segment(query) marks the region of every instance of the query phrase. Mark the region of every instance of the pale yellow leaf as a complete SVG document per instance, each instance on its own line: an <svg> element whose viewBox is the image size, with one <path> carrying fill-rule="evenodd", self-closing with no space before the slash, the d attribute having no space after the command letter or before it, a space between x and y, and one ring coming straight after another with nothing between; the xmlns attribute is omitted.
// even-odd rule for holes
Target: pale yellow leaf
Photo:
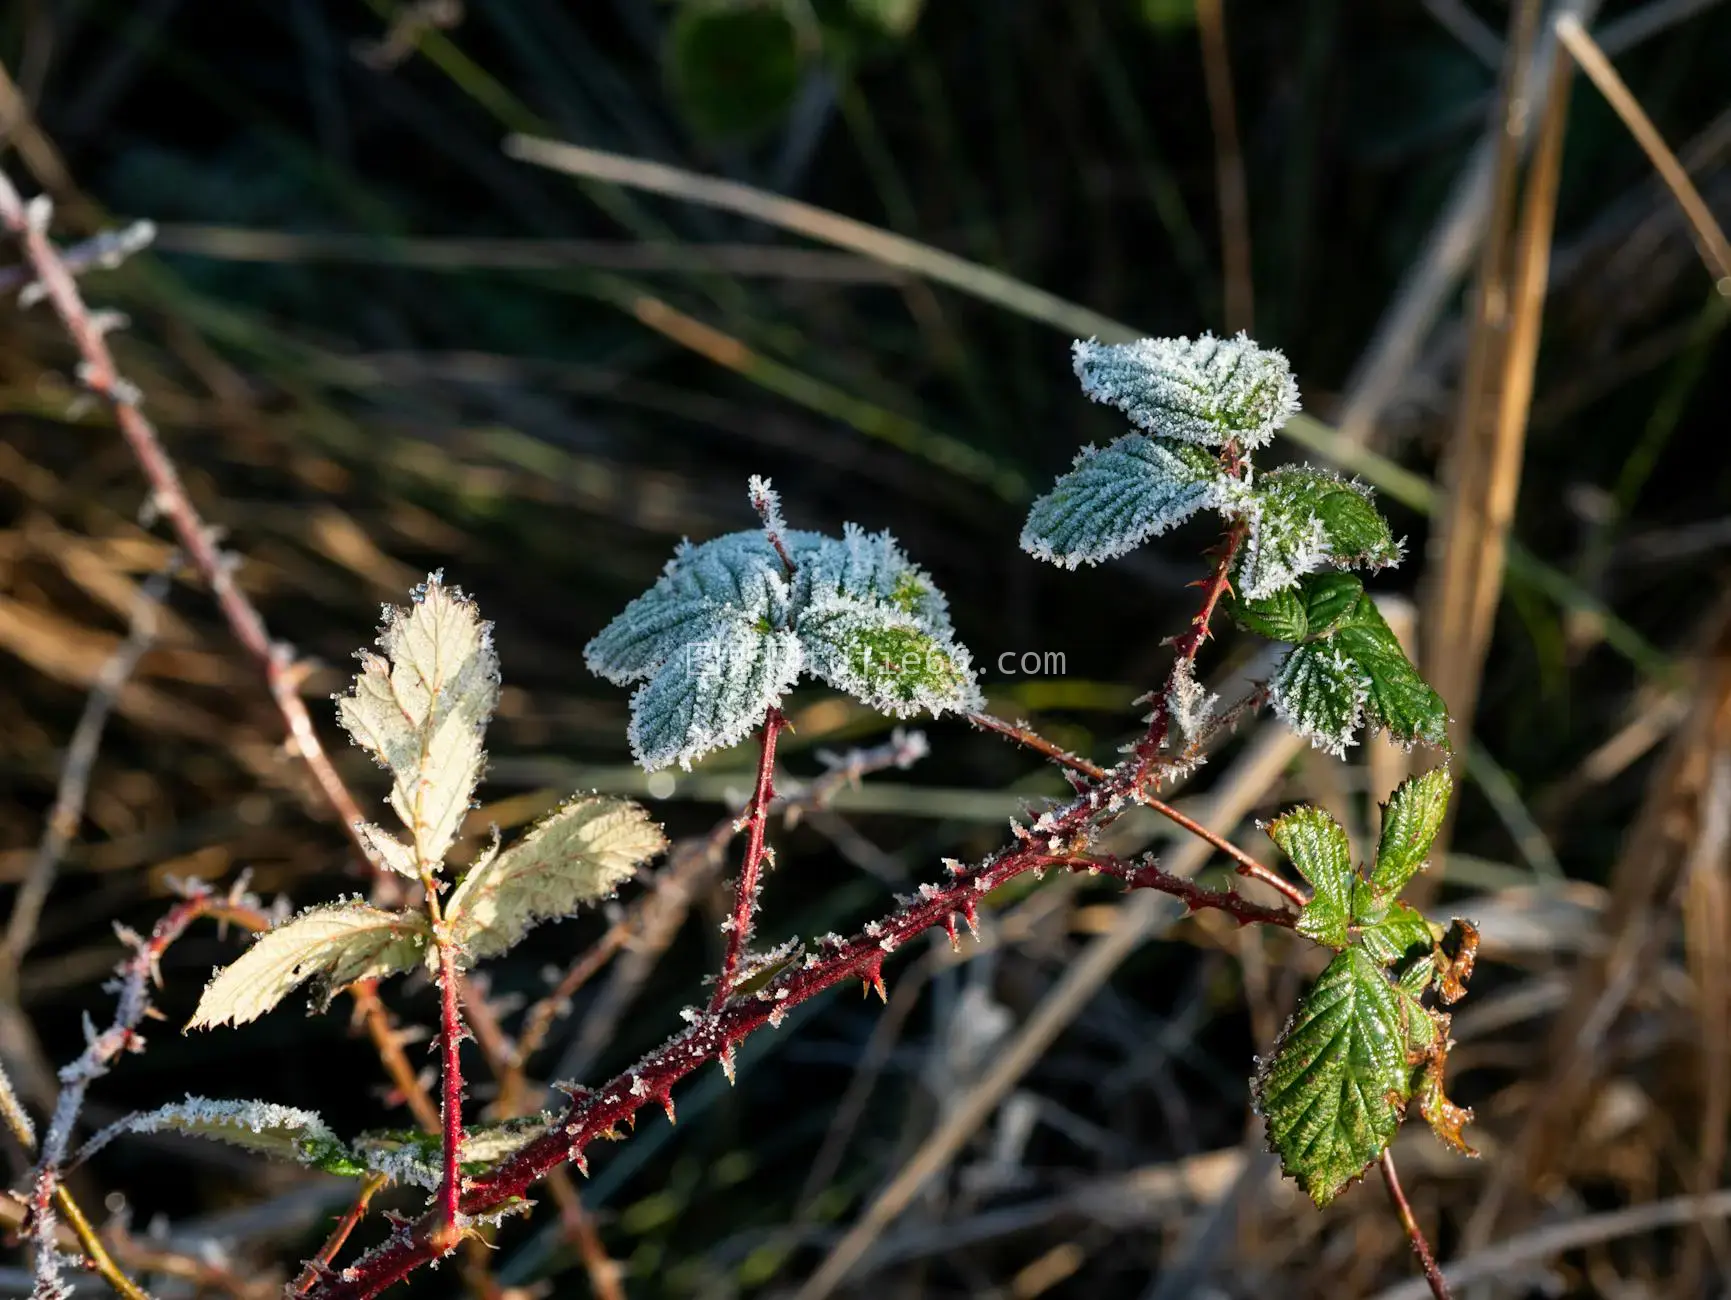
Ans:
<svg viewBox="0 0 1731 1300"><path fill-rule="evenodd" d="M357 834L367 851L369 858L376 864L415 879L419 877L414 849L378 825L371 823L362 823L356 828Z"/></svg>
<svg viewBox="0 0 1731 1300"><path fill-rule="evenodd" d="M445 911L454 936L467 950L472 961L508 950L538 921L570 915L583 903L606 897L667 845L663 833L640 806L625 799L590 796L571 801L543 820L522 840L471 870L448 900Z"/></svg>
<svg viewBox="0 0 1731 1300"><path fill-rule="evenodd" d="M338 699L339 717L350 735L394 775L390 803L410 833L417 867L436 872L456 837L483 768L483 733L497 700L499 672L488 625L482 622L473 603L445 585L436 573L416 593L411 607L390 609L377 642L386 654L363 653L352 693Z"/></svg>
<svg viewBox="0 0 1731 1300"><path fill-rule="evenodd" d="M238 1025L258 1018L308 979L316 980L315 1003L321 1010L336 992L362 979L389 976L415 967L431 937L429 924L420 914L391 912L353 902L311 908L264 933L238 959L217 973L205 989L189 1028L213 1027L226 1023Z"/></svg>

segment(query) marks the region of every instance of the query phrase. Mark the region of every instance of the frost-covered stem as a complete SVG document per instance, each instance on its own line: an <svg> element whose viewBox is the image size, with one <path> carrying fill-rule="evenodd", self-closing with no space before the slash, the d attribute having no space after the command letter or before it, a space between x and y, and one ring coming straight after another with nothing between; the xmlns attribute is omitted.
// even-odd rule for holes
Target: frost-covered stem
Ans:
<svg viewBox="0 0 1731 1300"><path fill-rule="evenodd" d="M460 1068L460 1046L464 1031L460 1007L455 947L441 935L438 946L440 969L441 1009L441 1102L443 1172L436 1205L440 1223L435 1235L449 1248L454 1247L461 1234L459 1222L462 1181L460 1162L463 1086Z"/></svg>
<svg viewBox="0 0 1731 1300"><path fill-rule="evenodd" d="M1435 1300L1451 1300L1452 1293L1400 1184L1391 1149L1386 1147L1379 1158L1378 1163L1388 1193L1421 1266L1426 1281Z"/></svg>
<svg viewBox="0 0 1731 1300"><path fill-rule="evenodd" d="M365 1178L353 1203L336 1224L317 1254L308 1261L290 1289L291 1295L302 1296L315 1284L340 1251L354 1229L365 1216L371 1200L378 1191L390 1181L388 1175L374 1173Z"/></svg>
<svg viewBox="0 0 1731 1300"><path fill-rule="evenodd" d="M493 1169L468 1181L458 1205L465 1214L483 1213L521 1195L538 1180L570 1161L586 1168L585 1148L601 1137L612 1137L647 1104L670 1105L673 1086L704 1065L728 1059L737 1043L763 1026L778 1024L787 1010L848 979L877 983L887 956L935 925L953 929L958 918L971 923L983 897L1024 873L1052 867L1051 840L1072 846L1073 870L1097 868L1085 852L1098 828L1111 820L1137 782L1140 764L1133 759L1112 770L1098 789L1080 793L1012 846L977 866L956 869L946 886L925 885L914 900L845 940L823 946L746 995L734 996L694 1018L682 1032L595 1091L577 1090L565 1113L550 1130ZM374 1295L443 1253L436 1234L441 1220L435 1210L309 1293L319 1300L356 1300ZM1218 900L1225 910L1250 913L1247 919L1289 925L1283 913L1220 894ZM1130 887L1168 887L1171 878L1128 867L1123 876ZM1215 892L1195 889L1201 905L1216 905Z"/></svg>
<svg viewBox="0 0 1731 1300"><path fill-rule="evenodd" d="M747 838L735 894L735 902L728 929L726 951L711 1001L712 1012L724 1004L730 995L743 958L748 949L759 899L761 867L765 853L765 832L770 804L774 797L773 779L777 739L786 722L778 708L768 709L760 733L760 751L755 787L743 820Z"/></svg>
<svg viewBox="0 0 1731 1300"><path fill-rule="evenodd" d="M1199 583L1204 589L1203 599L1191 622L1190 630L1173 641L1176 657L1166 682L1155 698L1146 733L1137 746L1138 772L1136 787L1139 792L1155 773L1154 768L1170 727L1168 699L1171 687L1181 674L1192 672L1201 647L1211 634L1211 622L1221 600L1231 589L1230 570L1248 533L1248 524L1243 521L1234 521L1217 551L1215 567L1210 575ZM1228 470L1236 476L1243 475L1243 459L1229 449L1227 454Z"/></svg>
<svg viewBox="0 0 1731 1300"><path fill-rule="evenodd" d="M1218 835L1170 805L1149 795L1142 800L1146 806L1207 843L1233 860L1234 866L1239 875L1259 881L1280 893L1300 909L1310 900L1302 888L1286 880L1226 839Z"/></svg>
<svg viewBox="0 0 1731 1300"><path fill-rule="evenodd" d="M35 1218L32 1235L37 1246L37 1282L56 1283L52 1201L60 1205L76 1232L82 1216L60 1196L60 1170L90 1083L103 1075L121 1053L143 1051L144 1041L136 1030L150 1010L149 988L160 979L160 961L165 951L195 919L208 914L256 931L270 928L270 917L232 897L222 898L208 892L195 893L176 905L158 921L147 939L123 930L120 935L134 950L117 968L118 994L115 1016L109 1028L99 1033L88 1022L86 1051L58 1073L62 1086L43 1139L32 1179L31 1207ZM124 1294L143 1295L134 1288Z"/></svg>
<svg viewBox="0 0 1731 1300"><path fill-rule="evenodd" d="M235 581L233 564L219 550L214 534L191 501L174 464L138 404L138 393L118 372L101 323L92 316L61 251L50 241L43 221L35 220L7 176L0 172L0 223L17 238L34 276L82 358L80 382L111 405L121 433L151 486L153 506L169 519L180 546L211 591L233 635L260 665L293 747L309 768L324 798L353 839L362 862L370 861L356 828L366 819L325 751L298 690L302 675L288 647L272 641L260 614ZM391 886L390 873L380 872L380 883Z"/></svg>
<svg viewBox="0 0 1731 1300"><path fill-rule="evenodd" d="M1056 743L1042 736L1025 722L1011 722L983 712L965 714L966 719L976 727L993 732L1037 753L1068 769L1092 780L1098 781L1107 777L1107 769L1071 753Z"/></svg>

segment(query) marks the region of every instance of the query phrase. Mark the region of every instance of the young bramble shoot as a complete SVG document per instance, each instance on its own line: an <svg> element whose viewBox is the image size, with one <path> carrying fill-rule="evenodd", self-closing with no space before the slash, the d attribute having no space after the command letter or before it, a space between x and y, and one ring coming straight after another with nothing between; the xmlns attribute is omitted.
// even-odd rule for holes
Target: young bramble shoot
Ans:
<svg viewBox="0 0 1731 1300"><path fill-rule="evenodd" d="M766 528L729 534L698 545L682 544L652 589L632 601L584 650L589 670L619 685L642 683L632 697L629 737L636 759L650 772L677 762L684 768L714 750L732 745L751 733L804 672L891 716L968 711L981 702L969 653L955 638L945 599L927 574L909 561L888 533L870 534L849 523L840 538L784 528L777 497L766 480L753 478L750 496L766 520Z"/></svg>
<svg viewBox="0 0 1731 1300"><path fill-rule="evenodd" d="M1438 769L1403 782L1385 806L1377 858L1367 872L1353 869L1346 833L1326 812L1310 806L1293 809L1268 827L1268 833L1314 890L1296 925L1299 932L1337 953L1301 1004L1253 1083L1270 1139L1286 1170L1322 1206L1378 1159L1392 1138L1416 1089L1422 1114L1447 1145L1468 1151L1459 1131L1472 1114L1449 1103L1442 1090L1448 1045L1448 1016L1423 1004L1427 991L1442 991L1443 931L1396 897L1423 864L1445 817L1451 783L1445 769Z"/></svg>
<svg viewBox="0 0 1731 1300"><path fill-rule="evenodd" d="M373 825L364 829L382 864L434 885L460 829L485 763L482 743L500 683L488 627L470 602L433 575L416 591L410 608L388 610L379 641L385 655L365 653L351 693L338 699L338 715L354 737L392 774L390 802L409 834L408 843ZM666 845L662 831L637 804L614 797L584 796L567 803L502 852L496 844L476 860L439 912L459 969L508 950L536 923L573 914L581 905L606 897ZM362 979L379 979L438 962L438 941L429 898L429 912L384 910L356 900L308 908L260 935L250 948L209 982L187 1029L254 1021L309 979L315 986L314 1010L323 1010L338 991Z"/></svg>

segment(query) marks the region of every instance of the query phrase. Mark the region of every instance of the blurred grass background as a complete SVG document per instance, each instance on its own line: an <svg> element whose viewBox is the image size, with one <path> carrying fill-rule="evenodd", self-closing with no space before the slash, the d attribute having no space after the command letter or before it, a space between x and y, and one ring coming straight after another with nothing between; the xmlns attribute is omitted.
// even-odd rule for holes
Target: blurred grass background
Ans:
<svg viewBox="0 0 1731 1300"><path fill-rule="evenodd" d="M1187 531L1106 569L1064 575L1014 547L1026 501L1114 420L1079 397L1055 323L723 210L533 167L500 150L513 131L668 164L812 203L972 261L1148 334L1243 328L1289 354L1317 424L1275 456L1326 454L1377 481L1414 558L1377 585L1426 607L1432 522L1462 505L1448 462L1475 329L1459 270L1415 330L1393 308L1437 255L1436 236L1477 151L1495 144L1510 13L1503 3L949 0L319 2L19 0L0 13L0 122L12 175L54 195L67 241L137 216L159 223L154 251L86 281L91 298L131 316L118 355L274 631L317 665L305 685L319 719L387 602L439 567L495 620L507 685L478 823L519 823L577 786L645 792L676 835L706 832L747 785L748 754L649 787L627 764L624 694L587 677L581 645L656 573L677 540L749 526L745 476L773 475L795 527L888 526L949 594L993 706L1099 758L1130 737L1209 537ZM1457 1028L1456 1098L1478 1106L1482 1162L1458 1163L1402 1138L1410 1191L1443 1256L1723 1183L1728 1095L1726 912L1731 765L1726 313L1673 201L1606 103L1578 77L1566 106L1542 331L1512 531L1518 545L1484 662L1451 857L1429 886L1482 924L1489 959ZM1374 1186L1319 1217L1271 1180L1246 1108L1251 1053L1271 1042L1308 969L1285 940L1188 922L1132 954L901 1215L886 1224L844 1290L902 1295L1363 1295L1408 1277L1404 1239ZM984 951L916 956L891 983L891 1011L835 996L747 1051L738 1089L701 1077L671 1132L658 1120L600 1161L584 1193L631 1296L718 1296L796 1288L976 1082L1083 948L1114 923L1114 892L1055 880L1003 908ZM182 583L103 746L80 840L68 856L17 990L32 1036L0 1047L28 1099L81 1044L80 1012L104 1019L111 918L148 925L172 876L253 880L307 903L349 888L344 843L281 748L274 710L200 590ZM43 310L0 313L0 881L25 872L82 699L168 545L140 519L141 479L104 415L76 403L67 346ZM930 757L782 833L765 934L849 928L954 857L989 851L1012 813L1063 785L995 739L939 723ZM341 1020L279 1014L238 1033L182 1039L167 1026L96 1091L93 1121L197 1091L319 1107L340 1131L402 1118L379 1096L377 1063ZM113 1147L83 1176L184 1240L225 1233L244 1278L315 1247L330 1189L224 1152L141 1140ZM1599 39L1723 222L1731 204L1731 6L1649 0L1587 7ZM1474 1295L1720 1296L1731 1254L1720 1219L1593 1239ZM670 1032L716 952L717 887L630 996L587 988L538 1064L600 1078ZM1299 797L1328 803L1360 834L1406 757L1372 745L1345 767L1290 754L1238 795L1237 840L1255 846L1253 818ZM812 776L823 752L882 740L889 725L821 692L798 694L785 767ZM575 1254L541 1219L505 1230L491 1269L501 1284L585 1293ZM507 1016L600 931L594 917L546 929L490 974ZM176 1025L234 941L200 933L174 950L162 1003ZM1000 654L1061 653L1062 675L999 672ZM1229 750L1186 798L1261 770ZM1266 670L1229 637L1214 660L1224 681ZM350 750L337 757L364 798L380 793L374 772ZM417 1294L456 1294L449 1271L417 1281ZM1499 230L1489 204L1456 235ZM425 1023L425 989L397 1003Z"/></svg>

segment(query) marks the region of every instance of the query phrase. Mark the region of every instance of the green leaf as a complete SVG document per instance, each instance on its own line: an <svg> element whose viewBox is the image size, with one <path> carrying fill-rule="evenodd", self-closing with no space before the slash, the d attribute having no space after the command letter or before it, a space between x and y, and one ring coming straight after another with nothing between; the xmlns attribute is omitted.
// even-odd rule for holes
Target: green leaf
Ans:
<svg viewBox="0 0 1731 1300"><path fill-rule="evenodd" d="M474 605L434 573L416 593L409 609L389 608L377 642L386 654L361 653L362 671L356 676L351 693L338 698L339 718L352 737L394 776L390 804L411 835L412 849L378 827L368 825L363 833L381 864L413 876L440 868L468 810L485 758L481 743L499 693L499 671L488 625L482 622Z"/></svg>
<svg viewBox="0 0 1731 1300"><path fill-rule="evenodd" d="M1268 827L1266 831L1314 891L1297 924L1298 931L1317 942L1336 949L1347 947L1355 874L1352 867L1350 844L1344 831L1326 811L1308 804L1287 812Z"/></svg>
<svg viewBox="0 0 1731 1300"><path fill-rule="evenodd" d="M1339 572L1325 572L1306 576L1299 585L1304 605L1308 637L1319 639L1332 635L1352 614L1363 596L1363 584L1356 576Z"/></svg>
<svg viewBox="0 0 1731 1300"><path fill-rule="evenodd" d="M355 1159L369 1171L385 1174L397 1183L437 1189L442 1178L442 1149L440 1136L415 1130L384 1130L361 1133L352 1144ZM458 1158L463 1174L472 1177L483 1173L546 1132L553 1116L544 1114L464 1130Z"/></svg>
<svg viewBox="0 0 1731 1300"><path fill-rule="evenodd" d="M1262 599L1296 582L1301 576L1326 566L1379 568L1398 563L1403 552L1369 498L1369 489L1308 466L1288 466L1260 476L1244 506L1250 524L1237 569L1237 587L1246 599Z"/></svg>
<svg viewBox="0 0 1731 1300"><path fill-rule="evenodd" d="M1336 643L1337 638L1293 646L1269 684L1274 711L1293 731L1316 747L1342 758L1363 722L1367 686L1362 672Z"/></svg>
<svg viewBox="0 0 1731 1300"><path fill-rule="evenodd" d="M1254 1082L1270 1140L1288 1174L1296 1178L1318 1206L1325 1205L1378 1158L1396 1133L1410 1086L1402 1012L1397 993L1378 965L1358 947L1336 954L1284 1030L1273 1055Z"/></svg>
<svg viewBox="0 0 1731 1300"><path fill-rule="evenodd" d="M465 965L503 952L514 946L533 925L548 919L572 915L581 904L608 896L643 863L667 847L662 831L640 806L626 799L592 796L569 802L538 823L523 839L472 867L446 903L445 914L454 938L468 953Z"/></svg>
<svg viewBox="0 0 1731 1300"><path fill-rule="evenodd" d="M1361 881L1354 890L1353 921L1359 941L1375 959L1386 964L1401 960L1416 946L1428 951L1441 935L1417 910L1376 890L1369 884Z"/></svg>
<svg viewBox="0 0 1731 1300"><path fill-rule="evenodd" d="M1243 628L1270 640L1297 644L1307 638L1309 625L1304 598L1299 589L1290 587L1258 600L1235 599L1231 608L1232 617Z"/></svg>
<svg viewBox="0 0 1731 1300"><path fill-rule="evenodd" d="M1355 662L1367 687L1364 702L1370 721L1385 728L1394 738L1408 742L1422 741L1447 750L1448 713L1444 701L1417 672L1369 595L1362 597L1349 617L1331 639Z"/></svg>
<svg viewBox="0 0 1731 1300"><path fill-rule="evenodd" d="M1116 440L1103 449L1085 448L1076 458L1071 470L1058 478L1052 490L1033 503L1019 541L1022 548L1036 557L1073 570L1082 564L1096 564L1131 551L1150 538L1177 526L1201 509L1219 506L1232 486L1213 455L1201 447L1184 442L1133 434Z"/></svg>
<svg viewBox="0 0 1731 1300"><path fill-rule="evenodd" d="M743 3L726 0L686 0L671 25L665 64L676 101L695 130L706 136L733 139L756 137L781 123L798 93L802 72L799 36L783 5L775 3Z"/></svg>
<svg viewBox="0 0 1731 1300"><path fill-rule="evenodd" d="M1316 746L1341 758L1365 721L1385 728L1393 738L1409 743L1421 740L1446 750L1448 717L1442 699L1418 674L1370 596L1360 594L1344 617L1337 614L1350 591L1344 584L1330 583L1304 593L1314 596L1314 609L1322 624L1339 617L1331 633L1293 647L1269 684L1275 713ZM1306 613L1307 630L1314 637L1316 625Z"/></svg>
<svg viewBox="0 0 1731 1300"><path fill-rule="evenodd" d="M248 950L220 972L207 984L188 1029L247 1023L270 1010L290 992L309 979L315 981L315 1009L323 1010L337 991L360 980L404 972L419 964L432 935L424 915L392 912L353 902L311 908L260 935Z"/></svg>
<svg viewBox="0 0 1731 1300"><path fill-rule="evenodd" d="M1352 575L1338 572L1325 572L1304 576L1296 586L1289 586L1259 600L1235 600L1232 610L1233 617L1246 629L1273 640L1295 643L1327 637L1349 616L1363 593L1362 582Z"/></svg>
<svg viewBox="0 0 1731 1300"><path fill-rule="evenodd" d="M1402 783L1383 806L1381 834L1371 879L1376 888L1391 894L1399 893L1421 866L1444 822L1452 789L1452 777L1446 767L1438 767Z"/></svg>

